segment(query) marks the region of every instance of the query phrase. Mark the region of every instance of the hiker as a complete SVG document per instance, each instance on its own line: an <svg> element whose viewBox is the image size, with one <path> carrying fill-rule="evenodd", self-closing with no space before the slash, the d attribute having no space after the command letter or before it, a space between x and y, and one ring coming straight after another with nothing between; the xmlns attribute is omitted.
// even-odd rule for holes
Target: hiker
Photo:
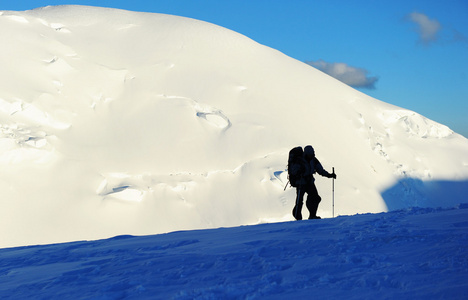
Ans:
<svg viewBox="0 0 468 300"><path fill-rule="evenodd" d="M308 219L320 219L320 217L316 215L319 204L321 200L314 182L315 181L313 174L317 173L324 177L336 179L336 173L331 174L324 169L319 161L315 156L315 152L312 146L309 145L304 148L302 158L296 158L295 163L291 163L293 168L298 168L299 164L306 164L300 168L302 172L299 176L300 180L296 180L296 202L292 213L296 220L302 220L302 210L304 194L307 193L306 206L310 214ZM290 151L298 148L302 151L302 147L297 147ZM296 154L298 154L299 150L296 150Z"/></svg>

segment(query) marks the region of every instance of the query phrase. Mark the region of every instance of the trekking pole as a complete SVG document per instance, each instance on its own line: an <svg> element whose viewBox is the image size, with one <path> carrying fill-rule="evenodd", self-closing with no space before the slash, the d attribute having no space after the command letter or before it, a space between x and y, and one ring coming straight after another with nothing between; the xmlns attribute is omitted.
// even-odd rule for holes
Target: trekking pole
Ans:
<svg viewBox="0 0 468 300"><path fill-rule="evenodd" d="M332 216L334 219L334 180L335 180L333 177L332 182ZM335 173L334 168L333 166L332 170L333 174Z"/></svg>

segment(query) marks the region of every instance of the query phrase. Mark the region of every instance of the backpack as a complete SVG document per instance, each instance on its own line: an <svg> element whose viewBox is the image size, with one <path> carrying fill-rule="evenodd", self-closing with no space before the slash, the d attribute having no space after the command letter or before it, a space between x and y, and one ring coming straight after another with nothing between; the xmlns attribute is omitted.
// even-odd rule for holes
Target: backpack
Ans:
<svg viewBox="0 0 468 300"><path fill-rule="evenodd" d="M306 170L306 162L303 156L303 151L302 147L296 147L291 149L289 153L288 164L287 171L288 169L288 176L289 182L292 187L298 187L302 178L305 176Z"/></svg>

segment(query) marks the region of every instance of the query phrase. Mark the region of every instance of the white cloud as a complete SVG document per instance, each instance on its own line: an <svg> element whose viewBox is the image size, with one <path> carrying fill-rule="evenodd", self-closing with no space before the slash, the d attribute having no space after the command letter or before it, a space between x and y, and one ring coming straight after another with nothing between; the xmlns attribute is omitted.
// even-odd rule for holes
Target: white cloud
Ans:
<svg viewBox="0 0 468 300"><path fill-rule="evenodd" d="M414 23L418 26L418 32L421 40L424 44L428 44L437 40L438 36L438 32L440 31L441 27L440 23L435 19L429 19L429 17L421 13L415 12L408 15L408 20Z"/></svg>
<svg viewBox="0 0 468 300"><path fill-rule="evenodd" d="M375 84L378 80L378 77L368 76L368 71L362 68L358 68L350 66L345 63L332 63L326 62L322 60L316 61L307 61L306 63L333 77L350 86L356 88L360 88L375 89Z"/></svg>

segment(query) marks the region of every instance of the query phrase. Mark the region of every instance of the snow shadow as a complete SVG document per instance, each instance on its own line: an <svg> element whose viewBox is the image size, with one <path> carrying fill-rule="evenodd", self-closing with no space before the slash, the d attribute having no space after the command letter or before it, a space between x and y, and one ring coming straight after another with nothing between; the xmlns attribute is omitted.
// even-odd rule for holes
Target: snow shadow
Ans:
<svg viewBox="0 0 468 300"><path fill-rule="evenodd" d="M395 184L381 193L382 197L387 205L388 211L391 211L411 207L452 207L459 204L468 202L468 180L460 181L456 181L432 180L424 181L420 179L412 178L402 178Z"/></svg>

